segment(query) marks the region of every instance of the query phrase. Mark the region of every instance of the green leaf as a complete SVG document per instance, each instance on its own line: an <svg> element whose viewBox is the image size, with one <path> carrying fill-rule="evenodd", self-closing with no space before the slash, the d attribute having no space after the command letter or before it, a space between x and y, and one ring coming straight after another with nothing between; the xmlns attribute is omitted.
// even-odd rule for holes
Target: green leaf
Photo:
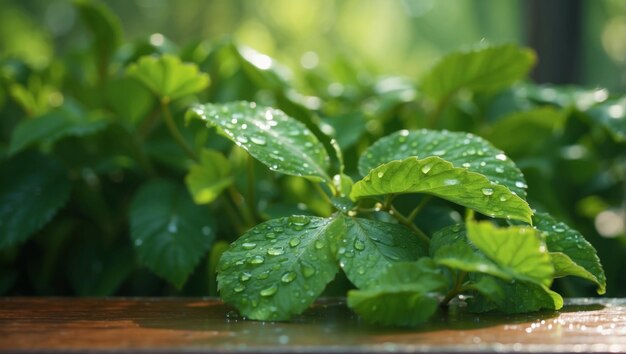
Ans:
<svg viewBox="0 0 626 354"><path fill-rule="evenodd" d="M153 94L141 83L134 79L126 77L121 78L108 81L104 91L104 95L107 105L116 115L121 121L128 122L132 125L136 125L149 115L155 104L155 99Z"/></svg>
<svg viewBox="0 0 626 354"><path fill-rule="evenodd" d="M444 100L462 89L470 90L476 92L494 92L504 88L525 77L535 62L535 55L531 50L520 48L512 43L449 54L436 64L423 78L421 84L421 90L428 95L438 100Z"/></svg>
<svg viewBox="0 0 626 354"><path fill-rule="evenodd" d="M303 124L288 116L279 110L261 106L247 102L237 102L219 105L211 104L196 105L188 112L187 119L198 118L218 127L221 132L230 139L272 170L290 175L301 176L314 180L331 181L326 171L330 164L328 155L324 147L319 141Z"/></svg>
<svg viewBox="0 0 626 354"><path fill-rule="evenodd" d="M611 100L595 106L587 111L587 113L593 120L606 128L612 135L616 142L626 142L626 96L618 100Z"/></svg>
<svg viewBox="0 0 626 354"><path fill-rule="evenodd" d="M523 280L549 287L552 282L554 274L554 268L544 242L535 228L527 226L512 226L499 228L488 222L476 222L468 219L466 226L468 239L491 260L516 279Z"/></svg>
<svg viewBox="0 0 626 354"><path fill-rule="evenodd" d="M140 262L178 288L182 287L189 275L208 250L214 239L214 221L207 209L195 205L185 190L170 182L164 181L155 181L145 185L138 191L133 200L130 213L131 237Z"/></svg>
<svg viewBox="0 0 626 354"><path fill-rule="evenodd" d="M385 325L406 326L416 326L428 320L437 310L439 306L437 294L433 292L446 288L447 283L444 276L438 271L430 259L424 258L417 262L402 262L396 263L389 267L377 277L376 286L363 290L351 290L348 294L348 306L370 323L377 323Z"/></svg>
<svg viewBox="0 0 626 354"><path fill-rule="evenodd" d="M186 184L196 204L206 204L211 202L217 198L221 192L233 182L230 165L227 159L220 152L204 149L200 156L200 162L191 166L188 173L185 178Z"/></svg>
<svg viewBox="0 0 626 354"><path fill-rule="evenodd" d="M350 281L358 288L365 288L378 278L380 273L384 272L391 265L399 261L411 261L427 255L427 246L422 244L416 236L408 229L401 225L360 218L346 218L346 232L337 242L337 258L342 269Z"/></svg>
<svg viewBox="0 0 626 354"><path fill-rule="evenodd" d="M340 215L334 218L326 218L302 216L294 216L271 220L256 226L237 239L222 256L218 272L218 282L221 295L224 301L233 305L246 317L257 320L288 320L292 315L301 313L320 295L326 286L335 276L338 270L333 248L335 240L345 232L344 218Z"/></svg>
<svg viewBox="0 0 626 354"><path fill-rule="evenodd" d="M432 258L438 251L441 247L461 241L467 242L467 239L465 225L461 223L445 227L437 231L432 235L429 246L429 254Z"/></svg>
<svg viewBox="0 0 626 354"><path fill-rule="evenodd" d="M71 185L63 167L52 158L33 153L16 155L0 164L0 249L19 244L39 230L54 217L57 212L66 202L70 194Z"/></svg>
<svg viewBox="0 0 626 354"><path fill-rule="evenodd" d="M110 59L121 44L123 40L122 26L117 16L113 13L101 2L89 0L74 0L74 3L78 10L84 24L91 32L94 37L95 48L98 54L98 60L101 66L107 64Z"/></svg>
<svg viewBox="0 0 626 354"><path fill-rule="evenodd" d="M489 274L505 280L511 280L511 276L499 268L495 263L476 253L466 241L458 241L452 244L446 244L439 248L435 253L433 258L437 264L445 266L451 269L462 270L460 271L469 272Z"/></svg>
<svg viewBox="0 0 626 354"><path fill-rule="evenodd" d="M420 160L416 157L410 157L404 160L386 163L374 169L362 180L354 184L350 197L354 199L365 197L390 194L417 193L423 193L433 195L472 209L489 216L519 220L531 223L532 211L526 202L502 185L493 184L483 175L469 171L463 168L456 168L449 162L434 156Z"/></svg>
<svg viewBox="0 0 626 354"><path fill-rule="evenodd" d="M76 136L80 137L89 135L101 131L109 124L109 120L101 114L97 112L91 112L87 113L79 109L67 107L63 107L50 112L39 117L23 120L18 124L13 132L9 149L9 153L14 155L32 145L42 143L47 145L51 145L63 138L71 136Z"/></svg>
<svg viewBox="0 0 626 354"><path fill-rule="evenodd" d="M481 293L484 296L476 296L468 300L469 310L473 312L484 312L496 309L506 314L524 313L545 310L558 310L562 308L563 304L563 299L559 294L551 290L545 286L527 282L519 281L506 282L501 280L492 278L488 281L482 278L478 281L473 283L471 287ZM482 276L486 278L490 276Z"/></svg>
<svg viewBox="0 0 626 354"><path fill-rule="evenodd" d="M142 57L135 63L130 65L127 70L128 75L139 80L164 102L168 102L201 91L207 87L210 81L208 75L200 72L197 66L191 63L183 63L178 57L171 55L165 54L159 57L149 56Z"/></svg>
<svg viewBox="0 0 626 354"><path fill-rule="evenodd" d="M557 255L553 256L553 261L559 261L555 266L557 272L556 276L575 275L591 281L598 285L597 292L604 295L606 288L606 279L604 271L596 252L595 248L586 240L582 234L563 223L556 220L546 213L537 213L533 218L536 228L544 234L546 246L548 250L553 253L562 253L570 259L573 264L567 264L567 259ZM574 266L574 264L580 266L588 272L582 272Z"/></svg>
<svg viewBox="0 0 626 354"><path fill-rule="evenodd" d="M516 112L500 119L489 126L482 134L482 136L512 156L532 156L533 152L544 153L546 143L555 138L555 133L563 127L566 119L565 111L560 111L550 107L543 107L532 110L523 112Z"/></svg>
<svg viewBox="0 0 626 354"><path fill-rule="evenodd" d="M424 129L415 131L402 130L382 138L369 147L361 156L359 160L359 170L362 175L367 175L369 171L382 164L395 160L401 160L413 156L420 158L425 158L431 156L437 156L450 162L457 168L465 168L470 171L482 174L491 181L505 186L522 198L526 196L526 185L523 175L517 167L504 153L482 138L469 133L429 130Z"/></svg>

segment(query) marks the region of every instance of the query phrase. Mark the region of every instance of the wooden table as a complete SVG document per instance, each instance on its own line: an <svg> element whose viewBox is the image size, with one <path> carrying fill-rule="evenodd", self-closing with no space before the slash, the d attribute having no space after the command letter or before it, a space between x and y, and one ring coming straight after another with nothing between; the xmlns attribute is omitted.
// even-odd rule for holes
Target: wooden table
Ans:
<svg viewBox="0 0 626 354"><path fill-rule="evenodd" d="M306 313L289 323L245 321L230 307L215 299L187 298L110 298L102 299L80 298L0 298L0 353L42 353L65 352L106 353L234 353L243 352L266 353L305 352L346 353L407 352L446 353L451 352L523 352L546 353L580 352L599 353L619 352L626 353L626 299L573 299L559 312L537 313L518 316L472 315L460 309L453 309L439 315L425 326L415 329L389 329L372 327L362 322L346 308L344 299L327 299L320 301Z"/></svg>

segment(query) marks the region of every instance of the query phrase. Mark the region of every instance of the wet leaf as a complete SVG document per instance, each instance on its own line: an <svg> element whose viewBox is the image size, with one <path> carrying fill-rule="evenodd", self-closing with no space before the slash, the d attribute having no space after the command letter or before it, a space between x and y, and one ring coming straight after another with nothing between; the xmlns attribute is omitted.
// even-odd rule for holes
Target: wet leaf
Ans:
<svg viewBox="0 0 626 354"><path fill-rule="evenodd" d="M544 310L558 310L562 308L563 304L562 296L543 285L520 281L506 282L495 278L483 279L490 276L484 276L471 286L483 295L475 297L470 299L468 308L472 312L484 312L493 310L497 310L503 313L510 314L523 313Z"/></svg>
<svg viewBox="0 0 626 354"><path fill-rule="evenodd" d="M511 44L485 47L467 51L455 52L444 57L423 77L421 84L421 90L428 95L438 100L443 100L462 89L478 92L494 92L508 86L525 77L535 62L535 55L531 50Z"/></svg>
<svg viewBox="0 0 626 354"><path fill-rule="evenodd" d="M521 172L517 167L504 153L482 138L469 133L429 130L424 129L414 131L402 130L382 138L370 146L361 156L359 160L359 170L362 175L367 175L369 171L382 164L395 160L401 160L413 156L423 159L430 156L437 156L450 162L454 167L461 168L484 175L488 180L505 186L522 198L526 196L526 183Z"/></svg>
<svg viewBox="0 0 626 354"><path fill-rule="evenodd" d="M480 273L489 274L505 280L511 280L511 276L501 269L493 262L480 255L474 250L470 246L466 241L461 240L454 243L444 245L437 250L433 257L436 263L452 269L460 270L466 272Z"/></svg>
<svg viewBox="0 0 626 354"><path fill-rule="evenodd" d="M178 57L171 55L165 54L159 57L149 56L142 57L135 63L130 65L127 70L128 75L137 79L145 85L157 96L164 102L172 101L182 97L202 91L208 86L210 80L208 75L200 72L197 66L191 63L183 63Z"/></svg>
<svg viewBox="0 0 626 354"><path fill-rule="evenodd" d="M224 301L233 305L246 317L257 320L288 320L292 315L301 313L320 295L326 286L336 275L338 268L333 249L335 240L345 232L344 218L340 215L334 218L327 218L303 216L294 216L271 220L256 226L237 239L223 255L219 262L218 277L219 290Z"/></svg>
<svg viewBox="0 0 626 354"><path fill-rule="evenodd" d="M0 249L22 243L49 222L70 197L71 185L64 169L55 159L34 153L26 153L15 156L8 160L4 161L0 164Z"/></svg>
<svg viewBox="0 0 626 354"><path fill-rule="evenodd" d="M500 228L487 221L479 222L468 220L467 225L467 239L504 271L516 279L534 283L547 287L551 285L554 274L554 268L544 242L537 231L529 226L512 226Z"/></svg>
<svg viewBox="0 0 626 354"><path fill-rule="evenodd" d="M216 151L204 149L200 156L200 162L191 166L188 173L185 178L186 184L196 204L206 204L211 202L216 199L223 190L233 183L233 179L229 162L222 154Z"/></svg>
<svg viewBox="0 0 626 354"><path fill-rule="evenodd" d="M417 237L407 228L401 225L360 218L346 218L346 232L337 242L337 258L348 279L359 288L367 288L374 281L379 278L380 274L393 264L400 261L412 261L427 255L427 246L421 243Z"/></svg>
<svg viewBox="0 0 626 354"><path fill-rule="evenodd" d="M569 275L578 276L591 281L598 285L597 292L602 295L606 290L606 279L605 274L595 249L584 237L584 236L564 223L558 221L546 213L537 213L533 218L536 228L544 234L546 246L551 253L561 253L568 258L558 255L553 255L553 259L557 273L555 276L564 276ZM575 265L582 267L586 272L580 270Z"/></svg>
<svg viewBox="0 0 626 354"><path fill-rule="evenodd" d="M212 104L196 105L188 112L187 119L197 118L216 126L226 136L272 170L290 175L301 176L311 179L331 182L327 172L330 164L328 155L324 147L314 135L303 124L288 116L280 110L259 106L254 103L244 102L235 102L221 105Z"/></svg>
<svg viewBox="0 0 626 354"><path fill-rule="evenodd" d="M370 323L399 326L416 326L428 320L436 311L439 305L436 291L443 289L447 286L446 279L436 268L431 260L424 258L417 262L402 262L393 264L378 276L373 287L362 290L351 290L348 294L348 306Z"/></svg>
<svg viewBox="0 0 626 354"><path fill-rule="evenodd" d="M532 212L527 203L504 186L492 183L483 175L460 168L456 168L449 162L435 156L431 156L421 160L416 157L412 157L399 161L393 161L382 165L374 169L362 180L354 184L351 195L352 199L389 194L422 193L433 195L472 209L489 216L519 220L531 223Z"/></svg>
<svg viewBox="0 0 626 354"><path fill-rule="evenodd" d="M138 191L133 200L130 213L131 239L140 262L158 275L164 278L176 287L181 288L200 260L208 251L215 237L215 223L208 209L195 205L186 190L168 181L154 181L146 184Z"/></svg>

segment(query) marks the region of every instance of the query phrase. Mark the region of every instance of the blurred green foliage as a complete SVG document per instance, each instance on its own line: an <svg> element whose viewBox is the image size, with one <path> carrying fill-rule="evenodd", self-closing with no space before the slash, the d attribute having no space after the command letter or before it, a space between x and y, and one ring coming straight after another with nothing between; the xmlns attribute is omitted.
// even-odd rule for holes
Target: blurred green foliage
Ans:
<svg viewBox="0 0 626 354"><path fill-rule="evenodd" d="M215 2L109 1L106 6L88 1L2 1L0 17L0 186L0 254L0 294L19 295L197 295L216 294L215 262L228 243L262 220L298 214L330 215L332 209L304 177L276 175L197 121L184 122L184 111L193 103L244 100L278 108L306 125L317 137L334 136L344 155L346 176L358 177L357 158L376 140L398 130L425 128L472 132L487 139L513 159L527 178L529 204L562 220L583 233L597 249L607 274L607 295L626 296L622 272L626 269L625 192L626 186L625 111L622 78L614 74L624 67L623 35L624 13L609 11L619 6L618 1L584 2L590 11L587 34L603 34L586 52L585 77L592 88L537 85L524 80L525 70L521 70L516 85L505 84L485 91L478 86L440 87L428 83L428 70L442 53L483 40L522 42L518 2L485 2L375 1L369 2L219 1ZM425 230L429 235L451 222L448 204L435 203L417 218L433 228ZM171 78L191 76L199 80L178 95L169 77L146 79L157 65L168 68ZM592 295L594 286L565 278L555 285L566 296ZM185 228L193 231L189 242L170 237ZM327 292L341 294L347 280L338 279ZM217 183L198 184L198 177L215 179ZM619 90L613 92L596 86L600 83ZM181 212L193 217L179 221ZM199 194L208 188L209 198Z"/></svg>

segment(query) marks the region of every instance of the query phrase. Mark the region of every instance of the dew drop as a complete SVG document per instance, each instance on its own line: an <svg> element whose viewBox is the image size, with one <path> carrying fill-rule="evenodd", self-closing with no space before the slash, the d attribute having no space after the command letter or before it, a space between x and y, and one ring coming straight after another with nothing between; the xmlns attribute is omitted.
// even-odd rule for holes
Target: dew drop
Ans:
<svg viewBox="0 0 626 354"><path fill-rule="evenodd" d="M382 172L378 172L377 174L378 178L382 178L383 177L385 173L381 171Z"/></svg>
<svg viewBox="0 0 626 354"><path fill-rule="evenodd" d="M265 234L265 237L268 239L275 239L276 237L276 233L272 232L269 232Z"/></svg>
<svg viewBox="0 0 626 354"><path fill-rule="evenodd" d="M315 268L310 265L306 263L302 262L301 265L301 269L302 273L305 278L309 278L313 276L316 272Z"/></svg>
<svg viewBox="0 0 626 354"><path fill-rule="evenodd" d="M493 195L494 191L493 189L489 188L484 188L481 190L483 195L488 196L489 196Z"/></svg>
<svg viewBox="0 0 626 354"><path fill-rule="evenodd" d="M297 275L298 274L292 271L290 271L285 273L284 273L281 278L281 281L284 283L290 283L296 279Z"/></svg>
<svg viewBox="0 0 626 354"><path fill-rule="evenodd" d="M252 258L249 261L250 264L254 264L256 265L264 263L264 258L261 256L256 256Z"/></svg>
<svg viewBox="0 0 626 354"><path fill-rule="evenodd" d="M245 272L241 274L240 279L240 280L244 282L250 280L250 279L252 276L252 274L247 272Z"/></svg>
<svg viewBox="0 0 626 354"><path fill-rule="evenodd" d="M433 165L427 164L425 165L421 168L421 172L424 174L429 174L427 173L431 170L432 166Z"/></svg>
<svg viewBox="0 0 626 354"><path fill-rule="evenodd" d="M246 287L242 284L238 284L238 285L233 288L233 289L236 293L240 293L244 291Z"/></svg>
<svg viewBox="0 0 626 354"><path fill-rule="evenodd" d="M277 285L273 285L260 291L259 294L264 297L268 297L272 296L276 293L278 289Z"/></svg>
<svg viewBox="0 0 626 354"><path fill-rule="evenodd" d="M289 241L289 245L292 247L297 247L300 243L301 242L299 238L293 238Z"/></svg>
<svg viewBox="0 0 626 354"><path fill-rule="evenodd" d="M432 155L437 156L442 156L446 154L446 150L437 150L432 152Z"/></svg>
<svg viewBox="0 0 626 354"><path fill-rule="evenodd" d="M466 168L470 168L471 166L471 164L466 162L462 164L462 167Z"/></svg>
<svg viewBox="0 0 626 354"><path fill-rule="evenodd" d="M356 239L354 243L354 248L357 250L361 251L365 249L365 245L361 240L357 239Z"/></svg>
<svg viewBox="0 0 626 354"><path fill-rule="evenodd" d="M502 153L500 153L495 156L495 157L497 160L504 161L507 159L506 155Z"/></svg>
<svg viewBox="0 0 626 354"><path fill-rule="evenodd" d="M276 256L281 255L285 253L284 249L281 247L272 247L267 250L267 254L272 256Z"/></svg>
<svg viewBox="0 0 626 354"><path fill-rule="evenodd" d="M520 181L516 181L515 184L516 187L521 188L526 188L528 187L525 183Z"/></svg>
<svg viewBox="0 0 626 354"><path fill-rule="evenodd" d="M509 197L508 197L505 195L501 195L499 199L502 203L503 202L507 201Z"/></svg>
<svg viewBox="0 0 626 354"><path fill-rule="evenodd" d="M308 216L300 215L294 215L289 217L289 222L297 226L304 226L310 223L310 219Z"/></svg>
<svg viewBox="0 0 626 354"><path fill-rule="evenodd" d="M557 224L558 225L553 225L552 228L555 232L560 233L564 232L566 230L563 227Z"/></svg>
<svg viewBox="0 0 626 354"><path fill-rule="evenodd" d="M250 141L255 144L261 146L266 145L267 142L265 138L260 136L254 136L250 138Z"/></svg>
<svg viewBox="0 0 626 354"><path fill-rule="evenodd" d="M270 272L269 271L265 271L261 273L256 277L260 280L263 280L268 278L270 274Z"/></svg>
<svg viewBox="0 0 626 354"><path fill-rule="evenodd" d="M315 249L317 249L317 250L321 249L325 246L324 242L323 242L320 240L316 240L314 244Z"/></svg>
<svg viewBox="0 0 626 354"><path fill-rule="evenodd" d="M243 144L247 143L249 141L247 137L240 135L241 136L237 136L236 141Z"/></svg>
<svg viewBox="0 0 626 354"><path fill-rule="evenodd" d="M495 170L495 172L499 173L503 173L504 171L505 170L501 167L496 167Z"/></svg>
<svg viewBox="0 0 626 354"><path fill-rule="evenodd" d="M246 250L251 250L255 248L256 246L256 244L255 243L251 243L247 242L242 244L242 248Z"/></svg>
<svg viewBox="0 0 626 354"><path fill-rule="evenodd" d="M134 243L135 246L138 247L142 245L143 244L143 240L141 239L136 239Z"/></svg>

